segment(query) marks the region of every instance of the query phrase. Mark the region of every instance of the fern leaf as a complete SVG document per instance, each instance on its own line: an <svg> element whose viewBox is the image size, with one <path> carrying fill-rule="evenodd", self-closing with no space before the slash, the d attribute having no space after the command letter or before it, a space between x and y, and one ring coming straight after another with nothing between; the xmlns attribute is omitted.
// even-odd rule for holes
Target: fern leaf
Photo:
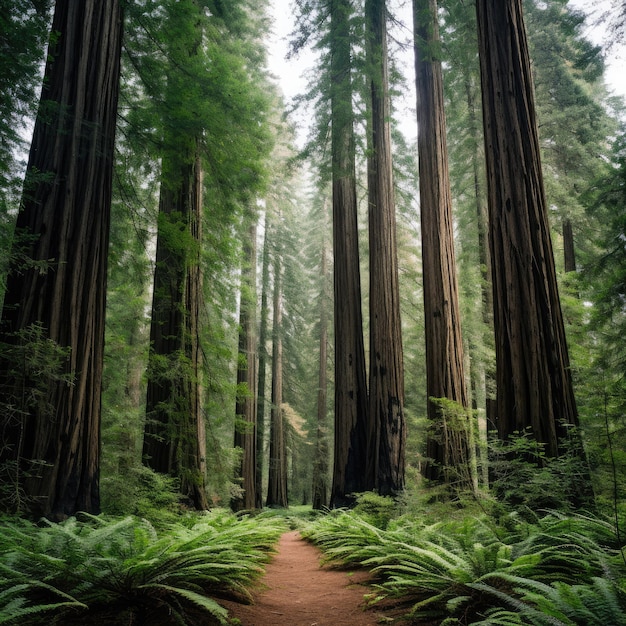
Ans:
<svg viewBox="0 0 626 626"><path fill-rule="evenodd" d="M220 624L228 625L228 611L214 600L204 595L183 588L159 584L150 584L140 587L140 589L158 589L191 602L195 605L208 612L220 622Z"/></svg>

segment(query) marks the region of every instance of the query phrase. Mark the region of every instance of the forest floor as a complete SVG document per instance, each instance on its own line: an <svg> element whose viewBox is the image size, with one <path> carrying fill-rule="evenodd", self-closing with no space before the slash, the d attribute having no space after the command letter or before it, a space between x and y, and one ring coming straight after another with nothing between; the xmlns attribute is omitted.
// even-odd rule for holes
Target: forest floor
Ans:
<svg viewBox="0 0 626 626"><path fill-rule="evenodd" d="M303 540L296 530L282 535L278 547L278 552L267 566L265 575L261 578L257 590L253 591L254 603L247 605L221 601L229 610L231 616L239 619L242 626L374 626L386 620L382 609L366 608L365 595L375 591L366 585L371 576L364 570L352 571L340 570L320 565L321 553L317 548Z"/></svg>

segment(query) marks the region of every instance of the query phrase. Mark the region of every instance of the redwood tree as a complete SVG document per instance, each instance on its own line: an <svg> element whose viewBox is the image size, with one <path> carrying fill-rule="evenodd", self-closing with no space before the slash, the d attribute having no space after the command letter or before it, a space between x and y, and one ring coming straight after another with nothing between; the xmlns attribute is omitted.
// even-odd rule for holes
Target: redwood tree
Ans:
<svg viewBox="0 0 626 626"><path fill-rule="evenodd" d="M16 399L24 396L14 385L20 377L25 388L43 386L43 394L37 402L23 404L14 412L3 412L3 439L0 454L0 465L13 468L16 487L31 513L58 519L82 511L99 513L100 420L107 264L114 142L119 82L122 18L119 0L57 0L41 98L30 151L24 195L17 221L17 237L8 279L1 324L2 341L9 345L19 342L18 335L36 326L41 329L43 340L69 350L69 357L62 367L63 376L47 377L49 372L15 377L15 365L2 358L2 404L15 406Z"/></svg>
<svg viewBox="0 0 626 626"><path fill-rule="evenodd" d="M270 242L268 238L269 226L266 212L266 224L262 256L260 318L258 348L258 368L256 414L256 482L255 486L256 498L256 508L262 509L263 503L262 491L265 452L266 408L267 403L266 392L266 373L269 356L267 348L268 332L268 305L270 274Z"/></svg>
<svg viewBox="0 0 626 626"><path fill-rule="evenodd" d="M368 38L367 53L370 82L370 121L368 169L368 204L370 260L370 329L369 418L372 424L368 429L368 459L370 468L365 473L380 494L388 495L400 492L404 487L406 429L404 411L404 381L396 234L396 223L390 121L391 115L389 93L386 12L386 0L368 0L365 5Z"/></svg>
<svg viewBox="0 0 626 626"><path fill-rule="evenodd" d="M319 352L317 402L317 427L313 465L312 494L312 508L320 510L328 506L328 437L327 414L328 378L327 374L328 362L328 342L329 294L328 249L327 240L324 235L322 242L320 270L321 291L319 302ZM322 226L321 227L325 232L327 223L327 206L324 202Z"/></svg>
<svg viewBox="0 0 626 626"><path fill-rule="evenodd" d="M529 428L536 440L544 445L548 458L563 454L568 438L580 455L584 477L575 487L581 499L588 499L591 493L582 445L576 432L573 436L570 427L579 425L572 383L547 215L548 211L542 175L531 71L521 0L477 0L477 10L487 171L497 373L497 426L500 439Z"/></svg>
<svg viewBox="0 0 626 626"><path fill-rule="evenodd" d="M256 239L257 235L256 216L253 216L243 248L244 256L241 284L239 342L237 372L237 396L234 446L240 450L241 458L236 468L235 477L241 484L242 494L231 501L232 510L251 509L256 508L256 389L256 270Z"/></svg>
<svg viewBox="0 0 626 626"><path fill-rule="evenodd" d="M452 416L435 399L443 398L454 401L464 410L469 406L464 371L464 352L461 332L456 265L454 246L454 233L446 138L446 128L436 0L414 0L416 90L417 94L418 143L424 294L428 408L431 431L427 439L425 477L437 481L449 480L446 468L452 468L455 481L461 480L468 484L467 464L469 451L467 419L461 418L462 422L451 423Z"/></svg>
<svg viewBox="0 0 626 626"><path fill-rule="evenodd" d="M333 481L331 495L331 506L343 506L351 502L350 494L374 488L373 482L366 477L368 426L368 403L361 303L355 162L354 115L352 107L353 89L351 74L351 32L350 25L352 8L350 0L333 0L330 4L330 90L332 135L331 139L332 165L334 284L335 388L335 437Z"/></svg>
<svg viewBox="0 0 626 626"><path fill-rule="evenodd" d="M202 170L199 155L182 153L178 165L178 177L162 180L159 207L160 218L154 284L150 339L151 343L147 393L146 420L143 448L144 463L156 471L178 477L180 481L180 491L195 509L208 509L205 487L205 461L206 457L201 384L202 361L200 335L200 313L202 306L202 276L199 251L202 216Z"/></svg>
<svg viewBox="0 0 626 626"><path fill-rule="evenodd" d="M278 244L274 259L273 325L272 340L272 369L270 438L268 488L266 504L271 507L288 507L287 484L287 452L286 448L283 409L283 378L282 311L282 264L280 246Z"/></svg>
<svg viewBox="0 0 626 626"><path fill-rule="evenodd" d="M164 97L163 117L164 137L162 147L158 234L151 321L145 432L143 446L143 462L156 471L178 477L180 492L195 509L208 509L208 502L205 487L206 451L201 380L202 374L201 330L202 288L201 254L203 207L203 177L201 155L202 119L195 118L195 123L181 124L179 117L185 115L189 103L181 97L189 79L187 69L200 55L201 36L200 7L192 0L167 8L167 23L175 34L168 41L167 61L170 65Z"/></svg>

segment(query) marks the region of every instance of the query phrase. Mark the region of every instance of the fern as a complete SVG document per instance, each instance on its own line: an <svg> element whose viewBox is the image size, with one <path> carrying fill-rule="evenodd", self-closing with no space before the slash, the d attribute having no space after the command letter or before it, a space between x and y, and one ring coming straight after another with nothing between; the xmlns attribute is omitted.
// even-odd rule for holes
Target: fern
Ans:
<svg viewBox="0 0 626 626"><path fill-rule="evenodd" d="M23 619L46 613L79 609L84 609L88 607L69 595L43 582L34 581L15 584L9 586L4 584L8 581L3 578L0 582L1 587L0 596L0 624L13 623L25 623ZM53 598L45 604L29 602L27 596L34 591L42 592Z"/></svg>
<svg viewBox="0 0 626 626"><path fill-rule="evenodd" d="M4 623L36 624L44 621L43 613L67 614L79 611L108 610L112 607L127 606L135 621L144 619L147 608L157 610L161 607L181 624L186 624L186 610L192 606L199 608L221 623L226 624L226 612L211 596L249 597L248 587L263 571L262 564L269 559L274 545L285 528L279 520L238 518L221 510L157 531L149 522L131 517L113 520L90 516L72 518L61 524L40 528L8 523L2 542L5 552L0 563L0 604ZM23 621L26 614L31 621Z"/></svg>
<svg viewBox="0 0 626 626"><path fill-rule="evenodd" d="M380 581L375 602L389 595L404 606L408 617L415 620L432 620L448 624L490 624L499 625L526 624L544 626L624 626L624 593L618 582L625 574L618 561L613 527L604 520L582 515L566 516L554 512L532 523L513 517L506 529L494 529L489 518L456 520L428 525L417 519L401 519L389 523L386 531L376 528L360 519L355 513L343 511L316 521L302 535L319 545L330 561L366 567L375 573Z"/></svg>
<svg viewBox="0 0 626 626"><path fill-rule="evenodd" d="M563 625L571 626L626 626L626 599L622 590L614 583L601 578L595 578L590 585L570 585L560 582L554 582L549 586L525 585L519 590L523 592L522 599L531 606L521 611L522 615L533 616L537 619L537 615L550 616L559 620Z"/></svg>

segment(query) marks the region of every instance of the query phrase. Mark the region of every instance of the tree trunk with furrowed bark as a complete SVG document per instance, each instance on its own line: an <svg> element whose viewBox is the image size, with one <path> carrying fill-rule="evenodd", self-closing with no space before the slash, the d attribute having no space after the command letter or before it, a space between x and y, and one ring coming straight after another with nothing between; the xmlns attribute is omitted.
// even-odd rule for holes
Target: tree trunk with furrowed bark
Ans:
<svg viewBox="0 0 626 626"><path fill-rule="evenodd" d="M30 151L22 205L17 220L16 237L2 314L1 341L14 346L20 342L16 335L38 325L42 340L69 350L69 356L53 377L42 362L43 372L17 374L16 365L2 361L1 402L14 405L19 392L14 383L21 377L24 388L38 387L42 393L37 402L22 404L14 414L3 414L0 465L13 469L18 498L24 498L23 509L34 515L60 519L80 511L99 513L100 418L110 209L122 31L120 0L57 0L52 26L53 38L50 46L41 99Z"/></svg>
<svg viewBox="0 0 626 626"><path fill-rule="evenodd" d="M367 50L370 79L370 114L368 172L368 205L370 260L370 360L369 383L369 419L372 425L369 429L368 457L370 467L366 472L369 481L373 479L376 490L383 495L399 494L404 488L406 432L404 410L404 377L398 275L395 204L390 123L391 111L389 92L386 14L386 2L382 0L368 0L365 5L368 40Z"/></svg>
<svg viewBox="0 0 626 626"><path fill-rule="evenodd" d="M478 0L477 9L487 171L496 353L497 383L497 426L499 437L505 441L511 434L529 429L535 439L543 444L547 457L558 457L566 451L577 450L581 461L581 477L576 488L578 502L589 502L592 496L584 452L579 434L571 430L578 422L549 228L547 205L542 174L531 70L521 0Z"/></svg>
<svg viewBox="0 0 626 626"><path fill-rule="evenodd" d="M331 494L331 506L345 506L353 502L352 494L373 488L373 482L366 478L368 431L368 402L361 302L355 161L354 118L352 107L352 97L350 28L351 4L348 0L331 0L331 69L332 165L334 288L335 386L335 436L333 480Z"/></svg>
<svg viewBox="0 0 626 626"><path fill-rule="evenodd" d="M441 61L439 53L439 35L436 0L414 0L415 48L420 196L420 211L421 215L427 373L428 415L431 424L426 449L427 461L423 471L426 478L439 482L449 482L460 488L472 487L472 479L469 469L472 442L468 411L468 399L464 368L464 352L461 331L456 264L454 246L454 230L449 175ZM447 410L439 399L454 401L461 410Z"/></svg>

